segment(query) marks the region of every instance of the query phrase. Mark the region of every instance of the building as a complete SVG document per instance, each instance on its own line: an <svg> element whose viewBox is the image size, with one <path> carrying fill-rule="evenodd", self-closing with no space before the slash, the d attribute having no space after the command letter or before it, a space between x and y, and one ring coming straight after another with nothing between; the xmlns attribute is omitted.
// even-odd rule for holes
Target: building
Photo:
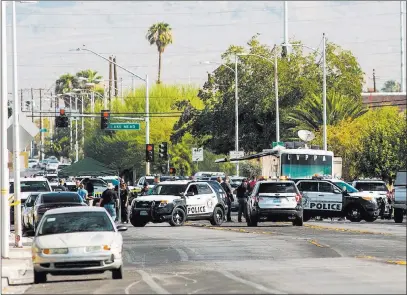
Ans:
<svg viewBox="0 0 407 295"><path fill-rule="evenodd" d="M370 93L362 93L362 101L364 105L373 108L381 107L386 106L397 106L402 110L406 110L406 106L407 102L406 97L406 93L395 93L397 92L391 93L387 93L374 92Z"/></svg>

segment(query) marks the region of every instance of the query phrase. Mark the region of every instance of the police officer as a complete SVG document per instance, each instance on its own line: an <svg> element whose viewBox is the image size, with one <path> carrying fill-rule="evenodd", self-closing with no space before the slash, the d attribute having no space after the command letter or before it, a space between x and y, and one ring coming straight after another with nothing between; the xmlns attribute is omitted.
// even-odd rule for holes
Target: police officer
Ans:
<svg viewBox="0 0 407 295"><path fill-rule="evenodd" d="M226 200L228 207L227 218L227 222L232 222L231 215L231 207L232 203L234 200L232 191L233 191L229 183L223 181L221 177L217 177L217 180L220 184L226 193Z"/></svg>
<svg viewBox="0 0 407 295"><path fill-rule="evenodd" d="M237 188L236 190L236 194L238 201L238 222L242 222L242 213L244 213L245 220L246 218L246 208L248 192L248 183L246 179L243 179L241 183Z"/></svg>

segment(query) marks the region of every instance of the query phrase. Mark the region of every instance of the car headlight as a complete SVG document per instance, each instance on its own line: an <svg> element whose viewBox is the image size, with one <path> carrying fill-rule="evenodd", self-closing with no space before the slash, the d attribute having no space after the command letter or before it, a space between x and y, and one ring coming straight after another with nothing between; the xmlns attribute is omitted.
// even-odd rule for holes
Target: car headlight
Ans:
<svg viewBox="0 0 407 295"><path fill-rule="evenodd" d="M47 249L42 249L42 253L45 254L49 255L50 254L66 254L70 251L69 250L68 248L45 248Z"/></svg>
<svg viewBox="0 0 407 295"><path fill-rule="evenodd" d="M102 250L102 246L89 246L85 248L85 251L88 252L95 252L100 251Z"/></svg>
<svg viewBox="0 0 407 295"><path fill-rule="evenodd" d="M165 207L168 203L168 201L161 201L159 205L159 207Z"/></svg>

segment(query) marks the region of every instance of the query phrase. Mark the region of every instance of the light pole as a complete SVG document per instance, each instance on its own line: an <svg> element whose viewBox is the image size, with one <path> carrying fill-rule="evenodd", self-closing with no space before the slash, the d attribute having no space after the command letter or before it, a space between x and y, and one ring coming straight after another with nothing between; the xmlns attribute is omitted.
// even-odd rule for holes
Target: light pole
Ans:
<svg viewBox="0 0 407 295"><path fill-rule="evenodd" d="M239 132L238 127L239 127L238 114L238 81L237 60L238 58L236 54L235 57L235 69L234 69L227 65L223 63L214 62L208 61L202 62L202 64L217 64L221 66L223 66L234 72L235 76L235 149L237 153L239 149L239 144L238 140L239 136ZM237 160L236 165L236 176L239 176L239 163Z"/></svg>
<svg viewBox="0 0 407 295"><path fill-rule="evenodd" d="M149 144L149 133L150 135L149 126L150 125L149 118L149 81L148 76L147 74L145 78L143 78L129 70L116 63L101 55L89 49L85 48L77 48L76 51L87 51L113 64L141 80L145 82L146 86L145 103L146 115L145 119L146 125L146 144ZM150 175L150 163L146 161L146 175Z"/></svg>
<svg viewBox="0 0 407 295"><path fill-rule="evenodd" d="M278 87L278 76L277 65L278 61L276 52L275 54L274 52L274 76L275 90L276 110L276 142L280 142L280 129L279 124L280 126L279 119L279 108ZM254 54L245 53L241 54L237 54L237 56L255 56L263 59L269 62L273 63L273 61L272 61L266 57L260 55ZM272 52L277 48L275 44Z"/></svg>
<svg viewBox="0 0 407 295"><path fill-rule="evenodd" d="M323 64L323 148L326 152L327 150L327 114L326 91L326 78L327 80L326 73L326 37L324 32L323 34L323 50L322 54ZM299 46L307 48L319 54L321 54L317 49L301 44L285 44L283 45L290 46Z"/></svg>

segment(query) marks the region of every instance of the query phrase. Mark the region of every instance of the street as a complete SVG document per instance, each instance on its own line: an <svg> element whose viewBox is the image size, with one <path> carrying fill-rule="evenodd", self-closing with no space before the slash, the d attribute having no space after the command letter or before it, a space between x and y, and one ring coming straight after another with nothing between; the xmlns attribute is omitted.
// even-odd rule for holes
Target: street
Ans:
<svg viewBox="0 0 407 295"><path fill-rule="evenodd" d="M343 293L406 294L406 223L397 225L390 221L378 221L370 224L362 223L356 225L344 222L307 222L304 227L294 227L287 223L262 223L258 228L247 228L244 223L224 223L222 227L214 228L207 222L191 222L182 227L171 227L167 224L149 225L143 228L129 227L128 231L123 233L124 243L124 259L125 271L123 280L112 280L110 272L100 275L58 277L48 276L48 283L41 285L34 285L27 290L25 294L84 294L150 294L155 293L162 294L183 293L187 294L232 293L244 294L255 293L274 293L278 294L297 293Z"/></svg>

